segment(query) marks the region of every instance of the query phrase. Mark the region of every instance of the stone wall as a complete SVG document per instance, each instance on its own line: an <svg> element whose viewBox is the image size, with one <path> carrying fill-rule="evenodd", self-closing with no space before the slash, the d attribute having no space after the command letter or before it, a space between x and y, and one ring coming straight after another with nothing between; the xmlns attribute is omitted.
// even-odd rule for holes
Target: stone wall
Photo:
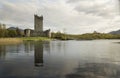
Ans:
<svg viewBox="0 0 120 78"><path fill-rule="evenodd" d="M43 32L38 31L34 31L32 30L30 34L31 36L35 37L36 36L47 37L51 37L51 35L50 30L47 30Z"/></svg>
<svg viewBox="0 0 120 78"><path fill-rule="evenodd" d="M34 28L36 32L41 31L39 32L43 32L43 16L40 16L34 15L34 26L35 24Z"/></svg>
<svg viewBox="0 0 120 78"><path fill-rule="evenodd" d="M26 37L30 37L31 35L31 30L30 29L26 29L24 30L24 34Z"/></svg>

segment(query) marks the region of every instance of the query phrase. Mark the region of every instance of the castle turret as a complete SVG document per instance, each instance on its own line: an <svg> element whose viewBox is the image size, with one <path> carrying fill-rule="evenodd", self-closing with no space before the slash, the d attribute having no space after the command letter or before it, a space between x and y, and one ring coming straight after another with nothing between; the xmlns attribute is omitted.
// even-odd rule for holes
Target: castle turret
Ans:
<svg viewBox="0 0 120 78"><path fill-rule="evenodd" d="M30 29L26 29L25 28L24 33L26 37L30 37L31 31Z"/></svg>
<svg viewBox="0 0 120 78"><path fill-rule="evenodd" d="M36 32L37 31L38 33L38 31L43 32L43 16L34 15L34 26L35 24L34 28Z"/></svg>

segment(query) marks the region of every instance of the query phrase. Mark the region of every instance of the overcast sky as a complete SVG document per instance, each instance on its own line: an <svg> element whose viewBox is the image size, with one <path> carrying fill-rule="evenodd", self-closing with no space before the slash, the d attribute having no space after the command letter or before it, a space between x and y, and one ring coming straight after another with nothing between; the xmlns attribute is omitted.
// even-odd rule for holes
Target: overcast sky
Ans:
<svg viewBox="0 0 120 78"><path fill-rule="evenodd" d="M0 0L0 22L3 23L10 25L11 24L16 25L21 28L29 28L33 29L34 27L34 14L43 15L44 19L44 30L49 28L53 31L63 31L63 30L67 33L78 34L87 33L95 31L102 32L107 32L120 29L120 20L119 4L118 0Z"/></svg>

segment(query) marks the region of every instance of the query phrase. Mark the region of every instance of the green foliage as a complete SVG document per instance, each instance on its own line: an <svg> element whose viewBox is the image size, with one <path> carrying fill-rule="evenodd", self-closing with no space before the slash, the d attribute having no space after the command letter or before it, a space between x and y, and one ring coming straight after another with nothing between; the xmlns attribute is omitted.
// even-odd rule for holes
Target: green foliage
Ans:
<svg viewBox="0 0 120 78"><path fill-rule="evenodd" d="M67 35L63 33L60 32L54 33L52 31L51 36L53 38L54 38L62 40L67 40Z"/></svg>
<svg viewBox="0 0 120 78"><path fill-rule="evenodd" d="M24 35L20 32L22 31L18 28L16 29L17 37L22 37Z"/></svg>
<svg viewBox="0 0 120 78"><path fill-rule="evenodd" d="M16 30L13 30L1 29L0 27L0 38L9 37L24 37L22 36L24 35L18 27Z"/></svg>
<svg viewBox="0 0 120 78"><path fill-rule="evenodd" d="M7 30L3 29L0 29L0 37L6 37L7 35Z"/></svg>
<svg viewBox="0 0 120 78"><path fill-rule="evenodd" d="M53 39L66 40L86 40L101 39L120 39L120 35L116 35L101 33L94 32L92 33L88 33L80 35L65 34L65 33L58 32L56 33L52 32L51 35L51 36ZM10 30L4 29L0 29L0 38L9 37L23 37L24 34L23 34L19 28L15 29L17 30ZM29 40L45 40L43 39L47 40L45 38L37 37L32 38L34 37L29 37L24 39Z"/></svg>
<svg viewBox="0 0 120 78"><path fill-rule="evenodd" d="M88 40L97 39L119 39L117 37L119 36L117 35L108 34L100 33L93 33L89 34L90 33L86 34L79 35L79 39L88 39L86 40L90 39Z"/></svg>
<svg viewBox="0 0 120 78"><path fill-rule="evenodd" d="M52 33L52 38L54 38L62 40L87 40L100 39L120 39L120 35L115 35L102 33L98 33L96 32L92 33L88 33L80 35L77 35L65 34L58 32L56 33Z"/></svg>
<svg viewBox="0 0 120 78"><path fill-rule="evenodd" d="M17 35L17 34L16 30L7 30L8 32L8 37L16 37Z"/></svg>
<svg viewBox="0 0 120 78"><path fill-rule="evenodd" d="M45 37L22 37L20 38L24 41L50 41L52 39Z"/></svg>

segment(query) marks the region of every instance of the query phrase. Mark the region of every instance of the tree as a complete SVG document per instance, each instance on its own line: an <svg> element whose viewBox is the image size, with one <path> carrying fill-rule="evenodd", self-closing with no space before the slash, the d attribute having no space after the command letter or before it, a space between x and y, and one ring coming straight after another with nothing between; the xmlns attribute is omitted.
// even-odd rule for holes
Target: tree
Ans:
<svg viewBox="0 0 120 78"><path fill-rule="evenodd" d="M21 31L17 26L16 32L18 37L21 37L22 35Z"/></svg>
<svg viewBox="0 0 120 78"><path fill-rule="evenodd" d="M17 35L17 34L16 30L8 30L8 37L16 37Z"/></svg>

